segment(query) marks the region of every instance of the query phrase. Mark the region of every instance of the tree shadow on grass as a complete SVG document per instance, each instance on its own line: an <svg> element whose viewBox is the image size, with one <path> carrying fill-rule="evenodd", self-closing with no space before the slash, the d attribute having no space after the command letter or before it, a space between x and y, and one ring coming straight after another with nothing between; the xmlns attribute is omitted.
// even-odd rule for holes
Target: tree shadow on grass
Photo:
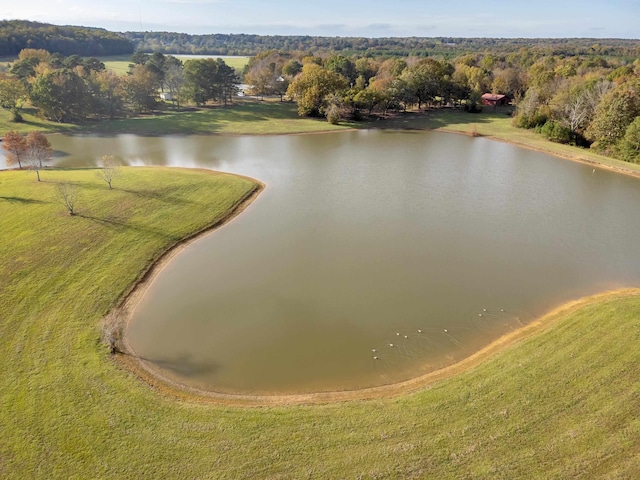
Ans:
<svg viewBox="0 0 640 480"><path fill-rule="evenodd" d="M368 120L358 125L358 128L368 129L372 128L384 130L404 130L408 131L417 130L430 130L458 125L466 125L470 126L473 124L479 125L492 122L498 119L506 118L507 110L495 112L491 111L479 113L471 113L458 109L441 109L436 109L414 112L394 113L385 117L372 117Z"/></svg>
<svg viewBox="0 0 640 480"><path fill-rule="evenodd" d="M15 197L11 196L11 197L0 196L0 200L2 200L7 201L11 203L30 204L44 204L49 203L44 201L35 199L19 197Z"/></svg>
<svg viewBox="0 0 640 480"><path fill-rule="evenodd" d="M112 230L121 232L131 230L154 236L160 238L173 241L178 241L181 237L174 235L172 235L160 230L151 228L145 226L135 225L122 219L116 217L108 218L101 218L79 213L76 216L90 221Z"/></svg>
<svg viewBox="0 0 640 480"><path fill-rule="evenodd" d="M140 197L146 199L150 199L172 204L192 205L196 205L197 202L176 197L172 196L165 191L161 189L157 190L140 190L118 189L114 187L114 190L119 190L126 193Z"/></svg>
<svg viewBox="0 0 640 480"><path fill-rule="evenodd" d="M182 112L167 111L131 119L116 119L112 121L85 125L81 133L90 133L103 137L111 137L125 133L134 133L139 136L152 137L167 135L199 135L216 133L220 131L228 124L250 125L265 122L271 120L294 120L299 118L295 104L286 102L278 103L255 101L244 103L235 103L227 106L217 105L209 105Z"/></svg>

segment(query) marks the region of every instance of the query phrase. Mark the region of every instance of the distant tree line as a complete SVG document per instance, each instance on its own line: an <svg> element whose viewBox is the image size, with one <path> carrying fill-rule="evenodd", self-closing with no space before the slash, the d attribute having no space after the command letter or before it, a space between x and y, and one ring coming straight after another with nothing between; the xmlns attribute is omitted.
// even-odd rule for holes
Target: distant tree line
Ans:
<svg viewBox="0 0 640 480"><path fill-rule="evenodd" d="M640 57L640 44L637 40L615 39L588 39L582 38L560 39L424 37L397 37L377 38L355 37L329 37L294 35L216 34L198 35L170 32L133 32L117 33L98 28L61 26L22 20L0 21L0 56L15 56L24 48L42 49L66 55L96 56L130 54L136 50L174 54L240 55L253 56L268 50L301 51L318 55L330 53L340 53L346 56L358 55L362 56L385 57L433 56L450 59L469 53L511 54L525 48L538 56L558 55L569 56L599 56L631 59Z"/></svg>
<svg viewBox="0 0 640 480"><path fill-rule="evenodd" d="M0 56L16 56L22 50L26 48L37 49L43 49L53 53L59 53L63 55L97 56L131 54L135 50L132 42L119 34L102 29L96 28L64 26L60 26L20 20L0 21Z"/></svg>
<svg viewBox="0 0 640 480"><path fill-rule="evenodd" d="M291 51L302 51L319 55L329 53L340 53L346 56L358 55L363 56L384 57L433 56L451 59L467 53L478 53L509 54L525 49L539 56L554 55L577 56L591 56L596 55L631 59L640 57L640 41L620 39L529 39L429 37L401 37L375 38L353 37L283 36L276 35L228 34L194 35L170 32L126 32L122 34L133 43L136 49L149 52L154 51L172 54L241 55L252 56L268 50Z"/></svg>

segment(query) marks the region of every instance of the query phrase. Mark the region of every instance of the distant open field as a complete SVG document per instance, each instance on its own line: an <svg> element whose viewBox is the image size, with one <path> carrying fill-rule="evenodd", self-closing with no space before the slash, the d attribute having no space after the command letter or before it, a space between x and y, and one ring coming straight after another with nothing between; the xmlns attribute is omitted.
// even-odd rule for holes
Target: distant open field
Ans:
<svg viewBox="0 0 640 480"><path fill-rule="evenodd" d="M117 56L106 56L98 57L98 59L104 63L107 68L120 75L124 75L128 72L131 55L119 55ZM242 71L249 61L251 57L236 56L238 57L229 57L223 58L226 64L240 72ZM9 70L9 64L13 63L18 57L0 57L0 72ZM179 55L174 55L184 62L190 58L189 56ZM211 58L220 58L215 56L211 56Z"/></svg>
<svg viewBox="0 0 640 480"><path fill-rule="evenodd" d="M131 63L129 55L125 55L121 56L111 56L99 57L99 60L103 62L107 68L120 75L126 74ZM227 65L241 72L245 66L249 61L250 57L228 57L223 59ZM173 55L175 56L184 62L191 57L179 55ZM219 57L211 56L211 58L217 58Z"/></svg>

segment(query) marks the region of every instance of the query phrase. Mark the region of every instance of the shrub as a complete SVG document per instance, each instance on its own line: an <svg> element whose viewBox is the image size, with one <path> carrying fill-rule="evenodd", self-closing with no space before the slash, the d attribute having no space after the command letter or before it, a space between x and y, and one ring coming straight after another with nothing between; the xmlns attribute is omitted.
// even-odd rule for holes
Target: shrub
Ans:
<svg viewBox="0 0 640 480"><path fill-rule="evenodd" d="M340 120L340 113L339 108L335 105L330 105L327 109L326 113L326 117L328 122L333 125L337 124Z"/></svg>
<svg viewBox="0 0 640 480"><path fill-rule="evenodd" d="M573 133L570 128L563 125L557 122L553 121L547 121L540 129L540 133L546 138L553 142L565 144L570 144L574 143Z"/></svg>
<svg viewBox="0 0 640 480"><path fill-rule="evenodd" d="M543 125L536 127L536 132L541 134L549 140L558 143L567 144L586 148L590 145L587 139L581 134L572 130L568 127L557 122L550 120Z"/></svg>
<svg viewBox="0 0 640 480"><path fill-rule="evenodd" d="M483 107L475 102L471 102L466 104L465 105L464 109L466 112L473 113L481 113L483 109Z"/></svg>
<svg viewBox="0 0 640 480"><path fill-rule="evenodd" d="M514 125L519 128L530 129L538 127L541 127L547 123L548 118L546 114L540 112L536 112L529 115L522 113L517 114L514 118Z"/></svg>

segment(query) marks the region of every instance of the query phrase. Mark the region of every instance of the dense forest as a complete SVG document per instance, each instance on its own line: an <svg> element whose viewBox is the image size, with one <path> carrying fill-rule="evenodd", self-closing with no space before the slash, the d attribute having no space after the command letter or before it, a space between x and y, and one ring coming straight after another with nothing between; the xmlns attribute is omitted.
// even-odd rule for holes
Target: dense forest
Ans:
<svg viewBox="0 0 640 480"><path fill-rule="evenodd" d="M620 39L542 39L459 38L447 37L427 38L413 37L391 38L335 37L296 36L268 36L244 34L228 34L194 35L166 32L127 32L122 34L133 43L138 50L174 54L243 55L250 56L269 50L313 52L317 54L325 52L338 52L344 55L378 56L438 56L449 60L465 53L475 53L489 51L496 54L508 54L526 48L540 55L596 55L620 57L631 59L640 57L640 41Z"/></svg>
<svg viewBox="0 0 640 480"><path fill-rule="evenodd" d="M131 54L134 50L133 44L119 34L102 29L85 27L59 26L28 21L16 20L0 21L0 56L17 56L20 51L26 48L47 50L52 53L58 53L65 55L97 56Z"/></svg>

